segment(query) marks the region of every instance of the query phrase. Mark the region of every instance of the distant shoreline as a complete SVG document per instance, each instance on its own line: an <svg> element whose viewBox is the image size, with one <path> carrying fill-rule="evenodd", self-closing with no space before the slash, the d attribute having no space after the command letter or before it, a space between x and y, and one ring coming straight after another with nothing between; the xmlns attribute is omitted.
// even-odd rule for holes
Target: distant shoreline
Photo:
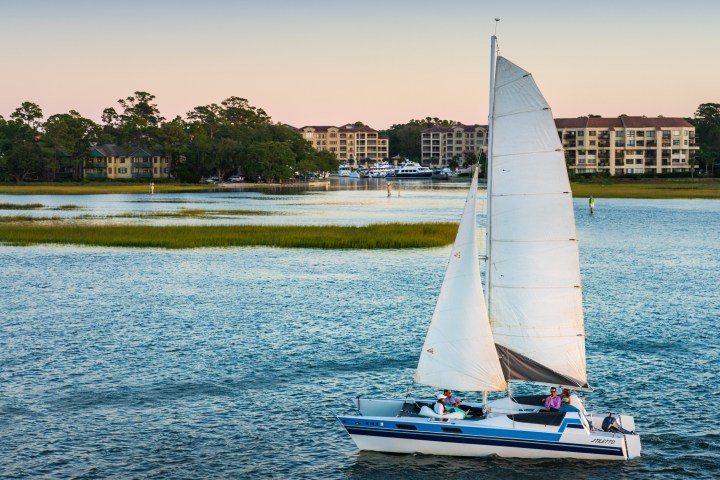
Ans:
<svg viewBox="0 0 720 480"><path fill-rule="evenodd" d="M604 178L600 184L593 181L571 183L573 197L584 198L592 196L599 198L673 199L720 199L720 178L688 179L610 179ZM0 183L0 194L11 195L82 195L105 194L135 194L150 193L149 183L103 182L90 183L26 183L18 184ZM189 184L162 182L154 183L154 194L208 192L227 190L254 190L299 189L308 188L315 189L330 188L330 181L314 181L310 182ZM333 185L331 189L336 189L337 185Z"/></svg>

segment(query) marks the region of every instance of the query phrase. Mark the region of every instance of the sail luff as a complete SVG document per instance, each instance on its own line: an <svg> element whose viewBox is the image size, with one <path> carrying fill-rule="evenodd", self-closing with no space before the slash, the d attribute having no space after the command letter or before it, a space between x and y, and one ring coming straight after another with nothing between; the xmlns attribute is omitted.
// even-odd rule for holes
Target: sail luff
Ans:
<svg viewBox="0 0 720 480"><path fill-rule="evenodd" d="M495 74L496 62L496 36L492 34L491 39L490 72L490 81L488 109L488 145L486 161L486 212L489 214L491 201L492 179L492 160L494 106L495 88L495 82L496 78ZM486 260L485 293L488 309L491 301L490 296L491 292L490 287L490 273L491 263L487 260L490 256L491 233L491 218L488 214L486 217L486 250L485 254Z"/></svg>
<svg viewBox="0 0 720 480"><path fill-rule="evenodd" d="M480 275L477 239L476 212L478 172L476 168L472 181L439 296L420 356L414 379L415 383L441 388L448 388L465 391L495 391L504 389L506 384L498 358L489 324Z"/></svg>
<svg viewBox="0 0 720 480"><path fill-rule="evenodd" d="M488 215L492 226L489 236L488 269L488 294L489 318L507 378L552 383L558 381L578 386L587 385L579 258L570 189L563 152L549 107L530 74L500 56L496 67L492 123L492 157Z"/></svg>

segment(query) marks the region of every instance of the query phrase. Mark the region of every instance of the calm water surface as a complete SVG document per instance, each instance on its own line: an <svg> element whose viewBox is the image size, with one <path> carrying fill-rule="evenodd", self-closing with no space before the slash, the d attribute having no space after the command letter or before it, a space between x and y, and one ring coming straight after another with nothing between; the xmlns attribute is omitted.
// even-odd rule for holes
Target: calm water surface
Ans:
<svg viewBox="0 0 720 480"><path fill-rule="evenodd" d="M598 200L595 215L588 215L584 199L575 202L584 282L589 376L597 391L587 397L590 408L634 413L644 448L642 459L615 464L550 460L468 459L359 453L333 416L351 412L350 399L358 394L403 395L411 378L449 255L449 248L394 251L335 251L244 248L178 251L61 247L0 247L0 477L7 478L426 478L716 478L720 473L720 430L713 407L720 403L718 337L720 266L720 202L703 200ZM280 222L364 224L379 221L458 220L465 193L463 188L425 189L419 187L388 200L383 190L330 191L291 195L232 193L156 196L151 201L176 201L200 208L246 208L247 204L293 214L260 218ZM23 203L85 204L87 210L141 210L148 207L147 197L126 195L61 198L14 197L8 201Z"/></svg>

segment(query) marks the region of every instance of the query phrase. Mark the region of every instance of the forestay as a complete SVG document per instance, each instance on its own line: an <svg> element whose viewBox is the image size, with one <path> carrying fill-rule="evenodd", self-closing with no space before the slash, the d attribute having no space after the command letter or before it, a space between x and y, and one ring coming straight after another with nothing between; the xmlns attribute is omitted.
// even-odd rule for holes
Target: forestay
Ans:
<svg viewBox="0 0 720 480"><path fill-rule="evenodd" d="M470 187L462 217L440 293L420 357L414 381L420 384L466 391L492 391L504 389L506 385L495 348L487 314L480 276L476 228L477 169Z"/></svg>
<svg viewBox="0 0 720 480"><path fill-rule="evenodd" d="M578 249L571 194L562 148L550 109L530 74L502 57L498 57L495 84L494 114L492 120L491 184L489 188L491 226L489 244L489 316L501 363L507 378L566 385L587 386L584 331Z"/></svg>

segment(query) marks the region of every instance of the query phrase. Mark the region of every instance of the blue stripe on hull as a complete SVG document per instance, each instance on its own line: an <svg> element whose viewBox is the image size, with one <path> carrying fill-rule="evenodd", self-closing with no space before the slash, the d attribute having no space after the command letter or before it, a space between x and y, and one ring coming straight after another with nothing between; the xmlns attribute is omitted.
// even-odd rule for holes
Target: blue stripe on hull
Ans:
<svg viewBox="0 0 720 480"><path fill-rule="evenodd" d="M576 444L565 444L550 442L544 442L503 438L450 434L438 434L426 432L417 432L370 428L351 426L345 426L349 434L371 436L452 443L498 446L507 447L570 452L623 457L622 448L591 446Z"/></svg>

